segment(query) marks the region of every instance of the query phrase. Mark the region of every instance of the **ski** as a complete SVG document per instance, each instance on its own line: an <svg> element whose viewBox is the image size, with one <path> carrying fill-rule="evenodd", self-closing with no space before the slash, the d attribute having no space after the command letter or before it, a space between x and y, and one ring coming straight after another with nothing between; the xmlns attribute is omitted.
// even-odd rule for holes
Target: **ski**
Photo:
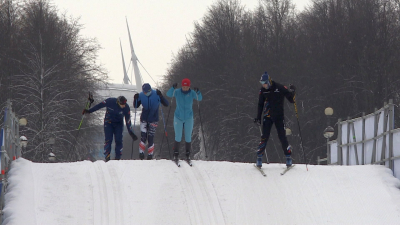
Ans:
<svg viewBox="0 0 400 225"><path fill-rule="evenodd" d="M259 170L261 174L265 177L267 176L263 170L261 169L263 168L257 167L255 163L254 165L253 163L254 167L258 168L256 169Z"/></svg>
<svg viewBox="0 0 400 225"><path fill-rule="evenodd" d="M283 175L295 166L296 165L292 165L292 166L286 168L281 174L282 175Z"/></svg>
<svg viewBox="0 0 400 225"><path fill-rule="evenodd" d="M180 167L180 163L179 160L173 160L175 159L171 160L179 167Z"/></svg>
<svg viewBox="0 0 400 225"><path fill-rule="evenodd" d="M190 160L185 159L186 162L191 166L193 166L191 160L189 159Z"/></svg>

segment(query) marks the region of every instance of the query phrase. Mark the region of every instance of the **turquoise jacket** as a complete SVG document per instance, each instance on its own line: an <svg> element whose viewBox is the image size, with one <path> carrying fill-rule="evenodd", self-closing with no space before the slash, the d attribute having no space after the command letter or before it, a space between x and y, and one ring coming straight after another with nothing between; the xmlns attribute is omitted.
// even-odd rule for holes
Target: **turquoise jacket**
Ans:
<svg viewBox="0 0 400 225"><path fill-rule="evenodd" d="M176 99L176 109L174 115L177 118L183 121L187 119L193 119L193 111L192 107L193 103L193 99L200 101L202 100L202 95L200 91L196 93L194 90L190 89L188 93L183 93L181 88L175 89L172 87L168 90L167 95L169 97L175 97Z"/></svg>

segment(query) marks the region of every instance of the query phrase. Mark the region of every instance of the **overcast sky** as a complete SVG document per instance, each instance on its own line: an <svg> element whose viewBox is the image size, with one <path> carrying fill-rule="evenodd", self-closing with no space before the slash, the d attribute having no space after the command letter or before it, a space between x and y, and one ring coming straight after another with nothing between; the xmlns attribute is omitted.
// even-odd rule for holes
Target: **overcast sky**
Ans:
<svg viewBox="0 0 400 225"><path fill-rule="evenodd" d="M102 48L99 52L99 61L109 73L110 82L115 83L122 83L123 76L122 61L120 50L120 39L123 48L126 66L128 69L130 56L130 52L129 39L126 24L126 18L128 21L135 52L140 62L157 83L166 72L173 57L186 42L186 38L193 30L195 21L200 21L207 11L207 9L217 0L116 0L112 1L100 0L50 0L61 12L66 12L68 16L71 16L75 18L80 17L80 22L84 27L81 34L85 37L89 37L97 39ZM252 10L259 4L259 0L241 0L242 5ZM139 64L139 68L143 77L144 82L148 82L153 85L155 84L143 68ZM299 10L311 2L308 0L293 0ZM128 76L131 76L131 67L130 67Z"/></svg>

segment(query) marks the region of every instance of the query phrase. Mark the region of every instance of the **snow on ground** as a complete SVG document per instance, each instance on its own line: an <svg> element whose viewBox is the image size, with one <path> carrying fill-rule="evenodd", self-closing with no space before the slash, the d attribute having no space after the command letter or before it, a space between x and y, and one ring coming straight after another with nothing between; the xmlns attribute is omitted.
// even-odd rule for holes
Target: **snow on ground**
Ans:
<svg viewBox="0 0 400 225"><path fill-rule="evenodd" d="M193 168L182 161L180 169L173 162L166 160L136 161L82 162L48 164L34 163L21 158L13 162L9 177L9 184L4 212L4 224L44 225L99 224L121 225L130 224L288 224L400 224L400 181L392 176L390 170L382 166L308 166L309 172L304 165L298 165L283 176L279 175L286 166L279 164L263 164L268 177L263 177L252 164L245 163L194 161Z"/></svg>

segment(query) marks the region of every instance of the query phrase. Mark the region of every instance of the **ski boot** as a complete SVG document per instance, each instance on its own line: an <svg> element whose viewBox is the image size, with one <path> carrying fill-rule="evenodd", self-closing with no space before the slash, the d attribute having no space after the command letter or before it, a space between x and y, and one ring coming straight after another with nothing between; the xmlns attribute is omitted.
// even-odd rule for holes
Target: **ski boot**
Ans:
<svg viewBox="0 0 400 225"><path fill-rule="evenodd" d="M139 153L139 157L141 161L142 160L144 159L144 152L140 152L142 153Z"/></svg>
<svg viewBox="0 0 400 225"><path fill-rule="evenodd" d="M186 159L189 163L190 162L190 158L191 146L191 142L186 142Z"/></svg>
<svg viewBox="0 0 400 225"><path fill-rule="evenodd" d="M173 158L173 160L177 162L179 160L178 155L179 157L179 152L180 142L175 141L173 148L174 151L173 155L174 153Z"/></svg>
<svg viewBox="0 0 400 225"><path fill-rule="evenodd" d="M152 153L151 155L150 153L147 157L147 160L151 160L153 157Z"/></svg>
<svg viewBox="0 0 400 225"><path fill-rule="evenodd" d="M286 165L287 167L291 167L292 165L292 160L291 155L286 155Z"/></svg>
<svg viewBox="0 0 400 225"><path fill-rule="evenodd" d="M257 156L256 165L257 167L261 168L262 166L262 156Z"/></svg>
<svg viewBox="0 0 400 225"><path fill-rule="evenodd" d="M105 162L108 162L110 159L110 154L108 154L105 158Z"/></svg>

